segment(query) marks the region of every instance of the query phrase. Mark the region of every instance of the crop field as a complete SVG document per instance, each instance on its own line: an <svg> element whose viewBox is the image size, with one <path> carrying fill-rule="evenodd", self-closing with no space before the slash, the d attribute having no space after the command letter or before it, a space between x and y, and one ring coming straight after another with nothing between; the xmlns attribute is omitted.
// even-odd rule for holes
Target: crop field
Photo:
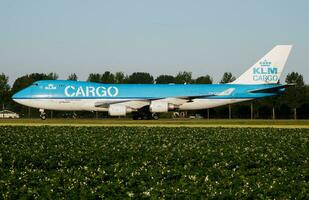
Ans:
<svg viewBox="0 0 309 200"><path fill-rule="evenodd" d="M142 198L149 199L198 199L205 198L214 199L239 198L262 199L309 199L309 129L238 128L139 127L116 127L40 126L4 126L0 127L0 189L1 199L95 199L99 198L118 199Z"/></svg>

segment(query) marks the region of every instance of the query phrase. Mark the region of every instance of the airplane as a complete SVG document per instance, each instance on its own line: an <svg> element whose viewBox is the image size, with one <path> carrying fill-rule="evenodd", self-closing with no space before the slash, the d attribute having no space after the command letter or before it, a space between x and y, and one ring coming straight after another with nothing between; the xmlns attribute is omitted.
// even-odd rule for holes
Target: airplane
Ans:
<svg viewBox="0 0 309 200"><path fill-rule="evenodd" d="M13 95L12 99L16 102L23 105L39 109L41 119L45 120L47 116L44 110L79 111L105 111L111 116L125 116L129 113L132 113L133 119L158 119L158 113L171 111L194 110L205 109L257 99L274 96L282 94L289 85L280 84L279 79L291 50L293 45L277 45L269 52L233 82L226 84L108 84L80 81L58 80L45 80L37 81Z"/></svg>

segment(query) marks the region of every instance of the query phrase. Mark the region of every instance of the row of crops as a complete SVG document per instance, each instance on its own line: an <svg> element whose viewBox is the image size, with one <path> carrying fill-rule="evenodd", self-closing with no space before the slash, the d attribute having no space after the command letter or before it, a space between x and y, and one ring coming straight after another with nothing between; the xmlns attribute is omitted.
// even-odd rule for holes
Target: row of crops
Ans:
<svg viewBox="0 0 309 200"><path fill-rule="evenodd" d="M8 199L29 198L70 199L85 198L89 199L104 198L119 199L128 198L177 199L224 198L242 198L263 199L268 198L289 199L293 198L302 199L309 199L309 129L303 129L204 128L124 127L43 127L1 126L0 131L0 190L1 198Z"/></svg>

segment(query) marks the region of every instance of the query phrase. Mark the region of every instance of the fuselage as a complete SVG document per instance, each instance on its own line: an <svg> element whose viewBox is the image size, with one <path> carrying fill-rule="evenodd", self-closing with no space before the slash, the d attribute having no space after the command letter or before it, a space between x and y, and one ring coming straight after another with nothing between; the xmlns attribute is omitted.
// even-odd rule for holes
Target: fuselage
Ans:
<svg viewBox="0 0 309 200"><path fill-rule="evenodd" d="M12 97L14 101L26 106L42 109L53 110L88 111L108 111L108 107L96 106L99 104L112 104L130 101L150 101L169 98L183 99L187 97L196 97L191 100L183 103L177 108L180 110L191 110L204 109L260 98L277 95L285 90L283 89L274 93L252 93L250 91L280 86L279 84L261 84L253 85L231 84L106 84L89 82L75 81L48 80L38 81L17 93ZM231 92L225 95L217 95L229 89Z"/></svg>

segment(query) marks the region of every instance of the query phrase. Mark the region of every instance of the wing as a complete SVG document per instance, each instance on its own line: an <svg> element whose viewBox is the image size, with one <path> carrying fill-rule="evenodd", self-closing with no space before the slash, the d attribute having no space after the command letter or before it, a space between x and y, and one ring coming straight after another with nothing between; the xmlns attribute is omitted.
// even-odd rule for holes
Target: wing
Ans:
<svg viewBox="0 0 309 200"><path fill-rule="evenodd" d="M109 102L97 102L95 105L95 107L108 108L110 105L115 104L120 105L124 105L131 108L135 110L139 109L150 104L150 101L148 100L124 100L126 101Z"/></svg>
<svg viewBox="0 0 309 200"><path fill-rule="evenodd" d="M159 98L152 99L134 100L128 100L112 102L108 101L109 102L99 102L95 103L95 107L108 108L110 105L115 104L120 105L124 105L131 108L135 110L137 110L145 106L151 105L150 104L151 102L156 101L162 101L170 103L170 104L179 105L189 102L192 102L194 99L199 98L203 98L211 96L215 96L213 95L203 95L199 96L185 96L177 97Z"/></svg>
<svg viewBox="0 0 309 200"><path fill-rule="evenodd" d="M137 110L145 106L149 106L153 101L160 101L165 102L176 105L181 105L185 103L193 102L194 99L211 97L214 96L224 96L229 95L236 89L234 88L230 88L222 92L215 94L205 94L190 96L180 96L161 98L144 99L140 100L128 100L113 102L107 101L109 102L104 101L95 103L95 107L99 107L106 108L113 104L122 105L126 106L135 110Z"/></svg>

